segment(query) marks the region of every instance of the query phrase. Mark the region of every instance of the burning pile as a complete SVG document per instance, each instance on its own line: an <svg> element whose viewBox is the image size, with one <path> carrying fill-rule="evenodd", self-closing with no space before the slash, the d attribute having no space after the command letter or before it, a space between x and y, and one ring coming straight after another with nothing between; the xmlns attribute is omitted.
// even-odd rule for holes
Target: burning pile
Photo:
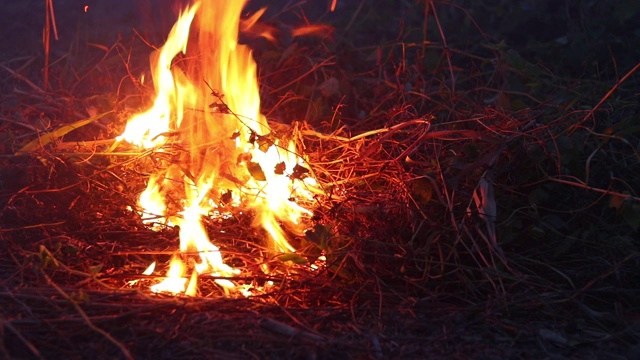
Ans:
<svg viewBox="0 0 640 360"><path fill-rule="evenodd" d="M152 287L152 291L161 292L196 294L198 274L210 274L217 277L233 276L237 271L224 263L220 251L210 240L201 220L224 205L242 206L256 211L255 225L263 227L269 235L273 252L291 252L296 250L288 243L283 226L292 234L302 234L301 220L312 212L296 203L296 199L310 199L317 187L313 178L308 176L304 159L297 154L295 141L291 138L285 141L273 135L261 110L256 66L249 48L238 43L240 15L246 1L196 1L183 12L172 29L165 44L151 56L152 75L157 96L151 108L131 118L119 139L142 147L155 149L159 152L175 153L164 167L150 177L146 190L140 195L139 203L148 222L159 222L180 226L180 252L198 254L199 258L191 267L179 256L174 256L166 280ZM216 280L219 284L227 288L235 286L227 280ZM178 205L168 199L179 197Z"/></svg>

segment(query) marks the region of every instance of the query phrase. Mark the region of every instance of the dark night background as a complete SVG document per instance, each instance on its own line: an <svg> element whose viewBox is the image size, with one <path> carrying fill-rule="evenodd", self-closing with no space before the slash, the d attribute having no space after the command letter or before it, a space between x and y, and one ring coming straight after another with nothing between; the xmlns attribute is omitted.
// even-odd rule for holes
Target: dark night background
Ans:
<svg viewBox="0 0 640 360"><path fill-rule="evenodd" d="M564 59L540 58L552 62L559 60L573 62L575 68L582 68L586 60L603 68L614 59L622 63L638 58L637 45L640 34L637 25L640 20L637 2L632 0L590 1L520 0L516 1L486 0L480 2L460 0L450 2L452 6L440 15L450 41L458 47L479 40L470 36L475 30L463 10L477 23L488 38L497 41L503 40L510 46L528 55L552 57L563 51ZM63 52L74 42L91 42L108 45L120 37L130 37L134 27L153 44L160 45L184 1L160 0L111 1L103 0L53 0L60 40L53 45ZM13 56L34 54L41 49L41 38L44 21L44 0L7 1L0 10L3 20L0 28L3 35L0 44L3 59L8 59ZM357 28L351 31L360 30L359 39L374 44L397 36L398 27L418 24L422 21L423 1L400 1L366 0L359 12L363 20L356 23ZM324 21L337 25L337 34L360 6L360 1L339 1L336 13L328 13L329 0L317 0L303 3L302 7L311 21ZM295 25L301 21L289 13L280 12L293 2L260 0L248 2L247 12L265 6L269 8L266 18ZM409 24L399 24L399 14L403 22Z"/></svg>
<svg viewBox="0 0 640 360"><path fill-rule="evenodd" d="M338 0L336 12L329 12L330 0L286 1L250 0L246 13L268 6L263 22L278 30L277 43L248 38L258 64L264 110L281 123L305 120L315 130L347 136L430 118L430 137L421 138L411 159L402 151L417 133L407 129L337 155L345 163L379 170L370 182L348 182L350 199L327 210L322 221L337 224L339 246L348 274L336 270L322 288L298 284L312 300L285 305L201 298L188 303L127 297L122 304L97 288L83 306L102 328L127 344L137 357L196 358L202 353L223 358L241 348L257 358L336 358L348 353L353 358L604 359L640 359L640 235L640 125L640 77L633 71L640 61L640 0L457 0L437 2L422 0ZM135 201L135 191L121 191L122 184L144 189L143 173L102 159L78 165L62 155L45 165L36 157L14 155L26 141L95 112L116 111L107 117L64 136L64 141L114 139L128 115L144 107L153 88L134 79L148 72L148 54L162 44L186 0L53 0L59 40L51 39L49 89L43 87L45 0L14 0L0 4L0 247L0 301L0 321L0 339L8 353L32 354L19 335L59 356L72 354L82 359L105 350L115 359L123 353L78 321L76 310L59 298L40 274L51 273L62 285L68 273L47 266L36 244L52 249L64 242L78 253L62 259L84 272L88 263L119 271L135 261L105 254L111 249L125 250L136 241L149 252L157 237L172 245L173 229L156 236L120 208ZM496 192L498 244L490 244L475 232L484 225L474 197L489 171ZM315 343L297 335L276 334L261 328L265 318L326 334L334 342ZM62 187L77 178L96 180L91 192L72 186L68 193L27 193L20 189ZM307 22L332 25L332 34L294 38L289 33ZM30 222L61 222L61 227L41 230ZM199 336L224 324L234 331ZM426 4L435 4L437 19L425 11ZM51 317L52 303L59 305L60 318ZM497 259L506 255L514 272ZM64 285L74 289L77 273ZM329 146L314 138L314 147ZM363 215L354 209L375 209ZM114 177L101 169L114 169ZM441 200L451 194L451 203Z"/></svg>

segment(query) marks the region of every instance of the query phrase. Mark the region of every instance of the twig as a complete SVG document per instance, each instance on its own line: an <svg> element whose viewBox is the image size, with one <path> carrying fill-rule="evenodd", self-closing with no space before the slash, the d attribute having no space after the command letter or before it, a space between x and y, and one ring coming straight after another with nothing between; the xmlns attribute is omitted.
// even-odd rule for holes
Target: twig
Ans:
<svg viewBox="0 0 640 360"><path fill-rule="evenodd" d="M311 130L303 130L300 132L304 135L316 137L320 139L341 141L346 142L355 141L375 135L382 134L390 132L399 130L410 126L419 125L426 125L428 130L431 121L424 119L413 119L395 125L388 128L377 129L365 132L352 137L346 137L335 135L328 135L324 134Z"/></svg>
<svg viewBox="0 0 640 360"><path fill-rule="evenodd" d="M640 202L640 198L632 195L609 190L592 187L587 185L583 182L577 179L570 181L552 177L548 177L546 180L573 186L592 191L600 193L607 195L617 196L623 198L624 200L631 199ZM528 184L529 186L536 183Z"/></svg>
<svg viewBox="0 0 640 360"><path fill-rule="evenodd" d="M379 338L376 334L371 334L370 333L369 338L372 344L374 352L373 354L375 359L381 359L383 358L383 354Z"/></svg>
<svg viewBox="0 0 640 360"><path fill-rule="evenodd" d="M110 334L94 325L88 316L82 309L75 300L73 300L70 296L54 283L48 275L42 270L42 273L46 280L48 284L54 288L59 294L69 301L78 313L83 319L88 327L94 331L100 334L117 347L118 347L126 359L134 360L134 358L126 347L119 341L111 336Z"/></svg>
<svg viewBox="0 0 640 360"><path fill-rule="evenodd" d="M263 318L259 320L259 325L264 328L273 332L292 338L300 337L317 343L321 343L326 342L324 338L306 331L300 330L270 318L263 317Z"/></svg>
<svg viewBox="0 0 640 360"><path fill-rule="evenodd" d="M35 127L29 124L23 122L10 119L4 117L0 117L0 121L2 121L18 125L26 128L32 131L36 132L37 130Z"/></svg>
<svg viewBox="0 0 640 360"><path fill-rule="evenodd" d="M1 69L2 68L11 74L15 77L21 80L38 93L43 94L46 92L41 88L32 82L30 80L19 74L13 70L2 64L0 64Z"/></svg>
<svg viewBox="0 0 640 360"><path fill-rule="evenodd" d="M18 339L23 342L23 344L39 359L44 359L44 358L37 348L30 342L15 328L11 322L4 319L2 319L2 325L6 327L15 334Z"/></svg>
<svg viewBox="0 0 640 360"><path fill-rule="evenodd" d="M602 104L617 90L620 85L624 82L634 73L640 69L640 63L638 63L630 70L619 80L616 83L601 99L583 118L578 124L574 124L570 129L576 129L579 124L586 122L588 118L592 117L596 110L599 109Z"/></svg>
<svg viewBox="0 0 640 360"><path fill-rule="evenodd" d="M277 92L282 90L293 84L298 82L302 79L311 74L320 68L324 66L334 65L333 64L335 63L331 62L334 58L335 57L331 57L329 58L324 60L320 63L311 68L311 69L297 78L280 87L276 89L272 90L272 92Z"/></svg>
<svg viewBox="0 0 640 360"><path fill-rule="evenodd" d="M50 226L56 226L61 225L65 223L65 221L61 221L63 222L49 223L45 223L32 225L24 226L17 228L13 228L5 229L7 228L0 229L0 233L10 232L22 230L31 229Z"/></svg>
<svg viewBox="0 0 640 360"><path fill-rule="evenodd" d="M434 1L430 0L429 3L432 10L433 16L439 30L440 36L442 40L444 53L448 63L451 81L451 93L455 95L455 77L453 71L453 65L451 61L451 56L444 33L443 29L440 23L439 18L436 11Z"/></svg>
<svg viewBox="0 0 640 360"><path fill-rule="evenodd" d="M594 286L595 284L604 279L619 271L620 267L625 263L629 261L639 257L639 254L636 252L626 256L620 261L616 263L611 265L608 269L599 275L592 279L575 293L570 298L575 301L579 296L584 294L588 290Z"/></svg>

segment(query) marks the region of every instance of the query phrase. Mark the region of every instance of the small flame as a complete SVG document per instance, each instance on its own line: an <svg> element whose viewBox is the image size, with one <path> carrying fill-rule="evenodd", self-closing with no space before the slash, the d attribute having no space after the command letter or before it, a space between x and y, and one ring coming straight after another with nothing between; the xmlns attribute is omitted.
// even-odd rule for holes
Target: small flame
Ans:
<svg viewBox="0 0 640 360"><path fill-rule="evenodd" d="M152 275L154 271L156 266L156 262L154 261L149 265L145 271L143 271L143 275Z"/></svg>
<svg viewBox="0 0 640 360"><path fill-rule="evenodd" d="M296 251L288 242L286 232L302 235L302 219L312 213L292 200L296 198L311 199L316 183L310 176L296 176L296 169L304 168L305 160L296 154L296 145L293 141L283 142L272 137L265 117L261 114L257 68L248 46L238 44L238 29L258 30L256 24L263 10L241 23L240 13L246 1L196 1L182 13L171 31L165 44L151 56L152 75L156 92L155 100L148 110L131 118L119 139L141 147L165 151L166 145L184 149L160 171L150 176L146 190L140 195L139 204L143 210L143 222L180 226L180 255L172 257L166 279L150 288L155 292L196 295L199 275L216 276L216 282L227 291L235 286L232 282L223 278L236 275L239 271L225 264L220 249L211 242L202 220L219 207L218 200L225 189L238 189L230 196L233 204L242 204L256 210L255 226L261 226L269 234L274 252ZM179 209L167 199L180 197ZM198 256L197 260L183 261L190 254Z"/></svg>
<svg viewBox="0 0 640 360"><path fill-rule="evenodd" d="M187 280L184 276L186 272L186 266L179 258L174 256L171 261L168 270L166 279L160 283L155 285L151 286L151 290L157 293L162 292L166 292L175 294L184 293L186 289Z"/></svg>

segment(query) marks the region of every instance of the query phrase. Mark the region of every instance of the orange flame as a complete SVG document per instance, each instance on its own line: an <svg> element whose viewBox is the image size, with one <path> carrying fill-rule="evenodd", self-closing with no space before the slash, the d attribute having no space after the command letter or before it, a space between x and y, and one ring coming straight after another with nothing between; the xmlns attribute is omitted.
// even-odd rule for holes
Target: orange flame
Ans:
<svg viewBox="0 0 640 360"><path fill-rule="evenodd" d="M317 187L312 177L286 177L306 163L297 153L294 141L284 144L272 136L265 117L261 114L257 68L248 47L237 42L241 11L246 1L196 1L182 13L171 31L166 42L151 58L152 73L157 95L150 109L131 118L119 139L142 147L163 150L163 146L172 144L185 150L163 170L151 176L147 188L138 199L146 222L163 222L180 227L180 255L172 258L166 280L150 288L155 292L196 295L198 274L209 274L217 277L216 282L227 290L234 286L232 282L220 278L234 275L240 272L224 263L220 250L210 240L201 220L218 207L216 199L224 189L235 189L243 204L256 210L255 223L265 229L272 241L272 249L277 252L296 251L288 242L281 224L294 234L302 234L301 220L312 213L290 199L296 196L311 197L309 190ZM181 194L180 210L168 202L168 196L175 198L175 194ZM198 254L198 261L182 261L189 254ZM253 26L258 18L254 16L244 26ZM191 34L192 22L197 32Z"/></svg>

